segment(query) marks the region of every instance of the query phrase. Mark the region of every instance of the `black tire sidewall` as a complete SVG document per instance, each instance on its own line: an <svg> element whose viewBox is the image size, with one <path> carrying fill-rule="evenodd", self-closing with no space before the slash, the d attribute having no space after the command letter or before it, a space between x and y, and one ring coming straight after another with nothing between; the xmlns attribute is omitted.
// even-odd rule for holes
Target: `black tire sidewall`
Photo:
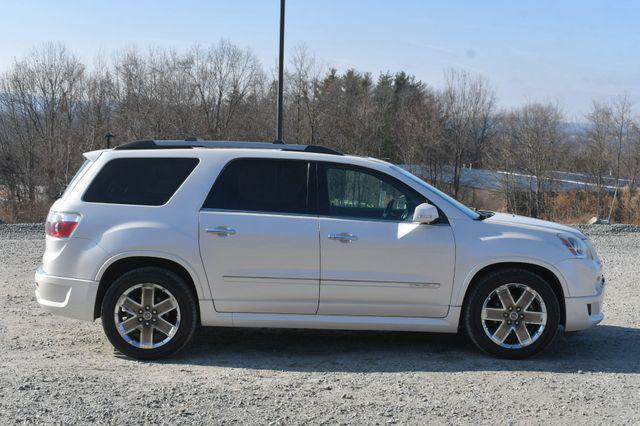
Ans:
<svg viewBox="0 0 640 426"><path fill-rule="evenodd" d="M471 339L479 348L488 353L499 357L517 359L529 357L540 352L549 346L554 340L558 333L560 322L560 309L557 297L550 285L541 277L531 271L516 269L509 269L492 273L482 278L472 291L465 307L464 314L465 327ZM532 344L524 348L516 349L505 348L498 345L491 340L484 331L481 317L482 305L491 292L502 285L515 283L527 285L537 292L542 298L547 310L547 322L541 336Z"/></svg>
<svg viewBox="0 0 640 426"><path fill-rule="evenodd" d="M195 296L184 280L172 272L161 268L150 267L137 269L126 273L113 282L105 294L101 308L101 318L104 331L108 339L114 347L124 355L139 359L155 359L169 356L184 348L191 340L197 327L197 304ZM160 347L153 349L138 348L127 343L118 332L114 319L114 312L116 304L120 296L131 287L142 283L154 283L166 288L177 300L180 311L180 324L176 333L170 341Z"/></svg>

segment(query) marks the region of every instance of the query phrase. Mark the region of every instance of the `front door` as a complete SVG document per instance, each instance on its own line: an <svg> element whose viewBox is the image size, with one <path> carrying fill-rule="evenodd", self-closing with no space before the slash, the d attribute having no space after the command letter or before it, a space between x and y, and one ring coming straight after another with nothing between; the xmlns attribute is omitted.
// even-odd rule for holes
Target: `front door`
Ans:
<svg viewBox="0 0 640 426"><path fill-rule="evenodd" d="M453 282L455 246L452 230L446 220L429 225L412 223L411 219L416 206L425 201L424 197L394 178L373 170L330 163L319 165L321 272L319 314L331 315L401 316L406 317L445 317L448 311Z"/></svg>
<svg viewBox="0 0 640 426"><path fill-rule="evenodd" d="M217 180L200 213L199 220L199 234L201 255L212 291L215 309L222 312L315 314L318 306L319 280L318 216L306 214L311 210L308 193L310 166L308 162L271 159L236 159L226 166Z"/></svg>

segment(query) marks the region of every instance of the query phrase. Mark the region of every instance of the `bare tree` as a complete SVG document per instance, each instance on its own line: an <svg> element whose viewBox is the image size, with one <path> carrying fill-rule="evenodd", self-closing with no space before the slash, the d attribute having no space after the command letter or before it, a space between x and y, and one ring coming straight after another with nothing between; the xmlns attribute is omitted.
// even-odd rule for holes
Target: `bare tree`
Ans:
<svg viewBox="0 0 640 426"><path fill-rule="evenodd" d="M192 70L191 81L195 86L198 98L199 108L204 118L205 132L204 136L216 139L229 137L231 132L231 125L237 122L241 105L255 87L256 80L262 77L262 72L254 54L250 51L241 49L224 40L208 49L194 48L192 52L194 63Z"/></svg>
<svg viewBox="0 0 640 426"><path fill-rule="evenodd" d="M15 63L11 70L3 77L0 91L4 94L2 98L3 126L9 128L4 133L5 139L0 142L4 146L16 144L21 148L8 147L3 150L15 163L23 177L21 188L14 188L19 199L25 190L29 200L34 201L36 197L36 187L40 184L51 198L56 194L69 176L71 153L77 149L78 136L74 131L76 112L81 100L84 66L62 46L51 43L33 51L28 57Z"/></svg>
<svg viewBox="0 0 640 426"><path fill-rule="evenodd" d="M611 109L608 105L597 102L593 102L591 110L586 117L590 125L586 133L586 139L583 150L583 163L585 168L592 178L596 186L597 202L597 216L602 216L607 208L604 204L605 182L606 176L610 174L614 163L612 152L612 145L614 134L614 126L613 113Z"/></svg>
<svg viewBox="0 0 640 426"><path fill-rule="evenodd" d="M632 105L628 95L624 94L614 100L612 110L612 118L615 129L615 149L616 154L615 167L616 187L618 187L621 175L622 157L623 148L626 144L631 130L631 113Z"/></svg>
<svg viewBox="0 0 640 426"><path fill-rule="evenodd" d="M517 197L517 193L522 190L517 183L516 172L528 181L527 188L523 191L526 195L523 213L534 217L543 216L550 217L550 207L548 203L548 195L554 190L552 172L556 170L561 160L561 153L563 141L559 126L563 116L557 105L532 103L508 113L502 116L502 161L502 169L508 172L503 183L511 208L517 212L521 204Z"/></svg>
<svg viewBox="0 0 640 426"><path fill-rule="evenodd" d="M630 181L630 185L631 189L636 189L640 172L640 123L635 119L630 126L630 130L628 134L628 142L626 148L625 154L623 158L624 162L624 168Z"/></svg>
<svg viewBox="0 0 640 426"><path fill-rule="evenodd" d="M451 165L453 169L452 190L454 197L459 194L461 170L465 162L470 161L480 162L485 148L489 141L492 124L491 120L495 106L495 96L493 91L486 80L479 76L472 76L468 71L454 70L448 70L445 75L445 87L440 95L445 127L451 152Z"/></svg>

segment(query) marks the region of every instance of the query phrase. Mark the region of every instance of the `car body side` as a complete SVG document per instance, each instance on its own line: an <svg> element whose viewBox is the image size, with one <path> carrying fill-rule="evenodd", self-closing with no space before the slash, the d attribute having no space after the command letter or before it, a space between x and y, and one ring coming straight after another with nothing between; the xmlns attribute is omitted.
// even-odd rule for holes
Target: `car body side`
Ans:
<svg viewBox="0 0 640 426"><path fill-rule="evenodd" d="M51 209L69 212L79 212L82 216L81 224L69 239L46 238L47 246L42 266L36 274L38 299L45 309L59 314L90 321L95 319L106 275L113 265L130 258L162 259L180 266L188 273L199 301L201 324L211 326L249 326L454 332L458 330L462 307L468 290L483 271L503 265L519 265L541 268L555 277L568 331L585 328L602 320L600 311L587 315L583 305L590 301L601 304L603 280L600 261L596 259L573 259L556 235L561 232L580 234L571 228L542 221L524 220L515 216L499 214L482 221L474 220L436 193L408 179L385 162L359 157L262 150L220 149L167 149L152 152L154 157L181 157L198 158L200 162L166 204L161 206L120 205L82 202L82 196L90 183L106 162L119 157L150 157L149 151L118 151L108 150L91 154L94 162ZM327 161L365 167L393 176L419 192L444 213L455 240L454 274L448 312L444 318L378 317L335 315L224 313L215 311L212 289L216 284L208 277L200 251L198 214L215 179L227 163L235 158L285 158L309 161Z"/></svg>

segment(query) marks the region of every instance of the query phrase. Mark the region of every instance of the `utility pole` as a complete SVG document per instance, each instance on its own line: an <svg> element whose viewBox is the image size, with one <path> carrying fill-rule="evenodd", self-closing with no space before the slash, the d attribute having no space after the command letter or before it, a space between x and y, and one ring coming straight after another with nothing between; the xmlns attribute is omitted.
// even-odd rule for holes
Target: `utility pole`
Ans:
<svg viewBox="0 0 640 426"><path fill-rule="evenodd" d="M279 46L279 59L278 82L277 114L277 135L274 143L284 144L283 135L283 90L284 68L284 37L285 15L285 0L280 0L280 23Z"/></svg>

